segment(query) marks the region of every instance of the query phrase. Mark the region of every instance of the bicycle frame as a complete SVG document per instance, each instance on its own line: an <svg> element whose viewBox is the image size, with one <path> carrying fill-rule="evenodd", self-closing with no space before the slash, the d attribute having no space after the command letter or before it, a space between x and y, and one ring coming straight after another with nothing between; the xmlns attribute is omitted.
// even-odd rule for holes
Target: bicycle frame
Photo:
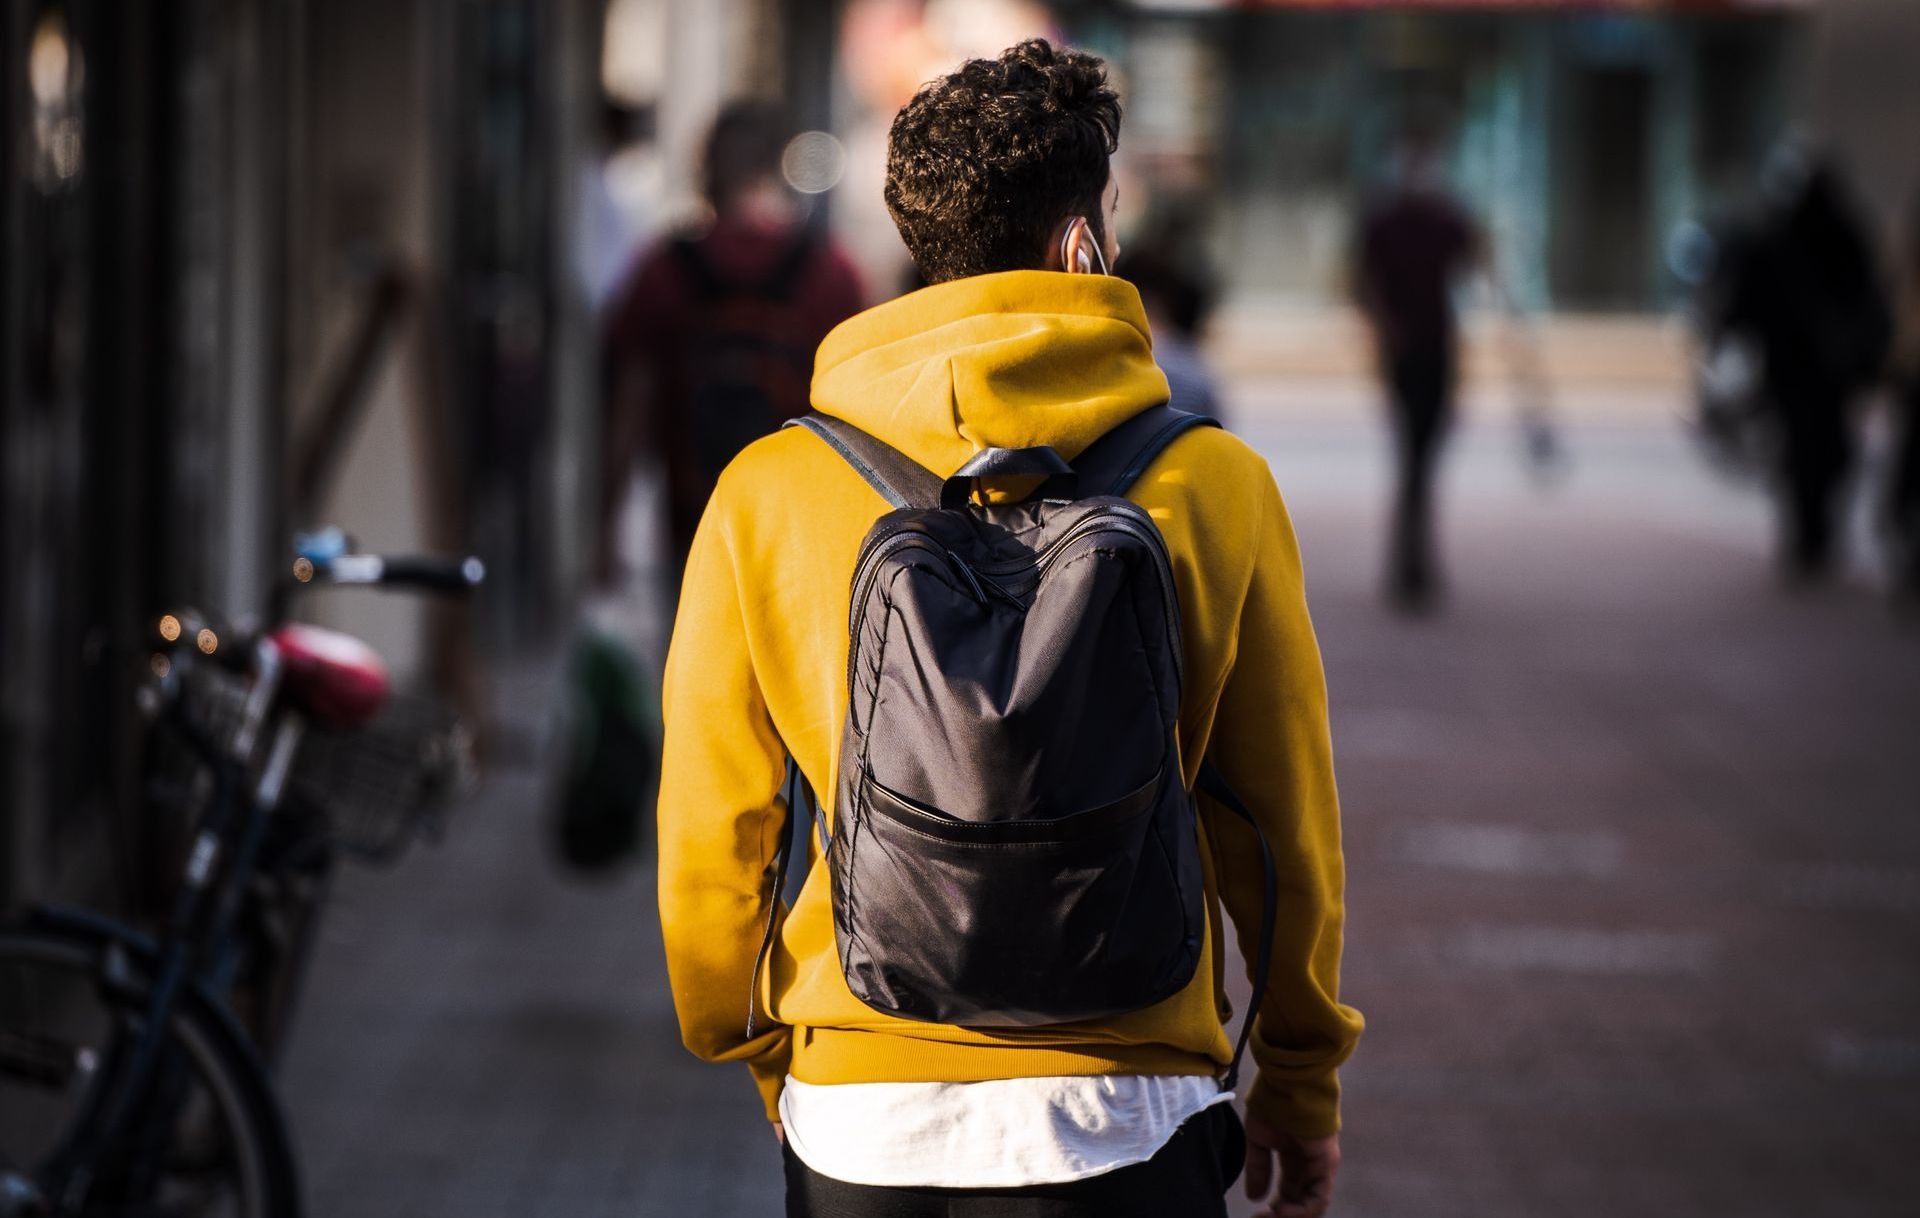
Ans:
<svg viewBox="0 0 1920 1218"><path fill-rule="evenodd" d="M298 838L285 854L270 851L270 834L286 795L311 712L324 723L327 711L311 707L288 678L288 657L300 655L281 633L260 632L246 648L250 681L230 736L186 714L186 678L196 665L213 664L219 640L183 617L162 619L162 634L171 646L154 657L155 681L141 688L141 707L172 729L196 764L187 785L197 815L177 890L159 935L152 939L105 917L81 910L39 906L26 914L30 929L86 950L112 1019L104 1059L85 1068L89 1077L73 1118L38 1174L32 1199L64 1216L83 1212L105 1179L131 1198L145 1196L169 1171L167 1136L190 1103L192 1070L173 1037L175 1021L186 1018L218 1061L273 1194L267 1211L275 1218L297 1218L299 1206L290 1138L258 1044L237 1019L227 999L249 970L263 969L270 988L290 975L272 931L252 936L237 925L244 913L259 908L271 916L283 903L257 898L255 878L299 880L317 858L323 874L333 843ZM485 578L480 560L358 555L337 544L332 553L299 557L292 571L297 584L381 584L447 593L468 592ZM272 621L282 620L287 587L277 586Z"/></svg>
<svg viewBox="0 0 1920 1218"><path fill-rule="evenodd" d="M109 1148L122 1145L136 1115L145 1115L146 1101L163 1078L169 1023L191 989L232 1019L214 996L225 990L239 961L240 946L231 932L269 824L277 808L304 726L298 715L286 710L275 716L282 669L276 648L264 637L253 644L253 683L231 743L216 741L183 714L167 715L213 776L213 789L187 855L181 884L159 942L135 947L150 963L140 1034L129 1049L118 1041L77 1120L74 1139L54 1153L47 1173L50 1194L65 1208L79 1208L94 1183L93 1167ZM69 925L108 926L113 924L76 911L49 909L37 914ZM161 695L168 710L177 712L183 672L174 667L161 682ZM247 784L256 746L270 727L269 749L257 779ZM103 985L131 987L132 977L108 975ZM124 956L105 954L108 970L125 969ZM256 1055L252 1056L262 1090L271 1094ZM183 656L180 667L197 662Z"/></svg>
<svg viewBox="0 0 1920 1218"><path fill-rule="evenodd" d="M298 1173L289 1129L272 1087L268 1070L249 1034L215 993L200 978L187 978L175 992L175 1010L190 1016L210 1035L231 1071L245 1108L252 1139L270 1168L272 1177L285 1184L271 1193L274 1218L300 1218L302 1208L297 1185ZM43 906L28 912L23 924L36 931L77 943L102 960L108 975L101 981L131 994L140 994L143 980L156 975L161 951L155 941L105 916L85 910ZM105 1095L104 1081L119 1073L115 1063L106 1061L97 1070L103 1084L94 1089L93 1100L76 1119L75 1129L92 1128ZM68 1166L54 1214L69 1213L85 1201L84 1190L77 1189ZM88 1141L87 1145L111 1145L101 1139Z"/></svg>

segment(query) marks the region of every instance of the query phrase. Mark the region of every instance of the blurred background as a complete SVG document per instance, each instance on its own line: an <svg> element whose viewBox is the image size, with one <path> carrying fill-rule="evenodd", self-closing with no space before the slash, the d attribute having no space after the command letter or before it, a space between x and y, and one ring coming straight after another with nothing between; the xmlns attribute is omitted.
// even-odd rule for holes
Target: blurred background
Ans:
<svg viewBox="0 0 1920 1218"><path fill-rule="evenodd" d="M644 742L672 583L667 452L646 436L616 444L621 323L634 310L633 268L665 239L715 224L701 160L721 106L754 97L785 123L783 207L846 258L868 305L908 288L910 267L880 200L887 123L921 81L1038 33L1106 55L1124 96L1120 222L1166 358L1205 382L1209 405L1271 460L1300 532L1328 672L1349 842L1348 995L1371 1019L1349 1079L1342 1214L1907 1214L1920 1182L1920 634L1913 629L1920 212L1920 7L1911 0L164 0L9 0L0 19L0 111L11 169L0 191L0 908L71 901L151 926L173 896L186 830L150 804L151 755L136 697L156 619L187 604L237 623L272 613L300 531L334 524L367 552L477 555L488 582L464 603L344 591L300 603L298 615L368 641L401 687L458 709L476 731L483 779L435 843L384 869L338 874L278 1080L315 1214L771 1214L780 1171L744 1071L701 1067L680 1049L660 960L644 821L584 870L553 843L597 639L614 641ZM1368 221L1415 173L1461 217L1457 406L1418 509L1408 509L1406 431L1382 381ZM1800 427L1783 369L1835 349L1851 367L1823 381L1821 428ZM1812 445L1831 537L1809 562L1794 490ZM1825 247L1792 244L1812 181L1832 204ZM1854 261L1849 291L1767 269ZM1429 537L1416 597L1403 584L1408 530Z"/></svg>

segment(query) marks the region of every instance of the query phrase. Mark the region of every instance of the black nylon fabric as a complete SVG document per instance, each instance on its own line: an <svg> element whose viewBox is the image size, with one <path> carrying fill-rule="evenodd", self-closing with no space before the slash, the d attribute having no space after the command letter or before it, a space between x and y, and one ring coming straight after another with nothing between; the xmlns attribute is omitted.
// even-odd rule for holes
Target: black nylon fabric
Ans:
<svg viewBox="0 0 1920 1218"><path fill-rule="evenodd" d="M856 568L850 625L848 718L842 740L838 821L829 851L837 941L848 986L867 1005L902 1017L977 1027L1030 1026L1098 1018L1150 1005L1181 990L1197 966L1204 918L1194 807L1182 784L1175 725L1180 699L1180 624L1165 543L1143 510L1116 496L891 512L870 531Z"/></svg>
<svg viewBox="0 0 1920 1218"><path fill-rule="evenodd" d="M901 512L885 517L869 538L866 595L854 608L850 722L865 763L880 784L964 820L999 820L1057 816L1116 800L1166 763L1179 695L1177 621L1169 621L1170 594L1163 585L1157 533L1140 510L1122 500L1100 499L1070 504L1044 503L991 511Z"/></svg>

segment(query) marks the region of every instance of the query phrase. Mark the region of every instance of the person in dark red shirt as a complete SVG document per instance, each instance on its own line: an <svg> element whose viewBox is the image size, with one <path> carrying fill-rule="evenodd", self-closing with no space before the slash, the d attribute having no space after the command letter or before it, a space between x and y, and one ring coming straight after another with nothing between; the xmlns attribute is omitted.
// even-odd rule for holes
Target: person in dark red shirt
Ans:
<svg viewBox="0 0 1920 1218"><path fill-rule="evenodd" d="M603 580L613 577L614 534L631 464L643 447L659 455L665 464L667 529L676 577L719 471L747 444L807 410L814 352L830 329L865 306L863 286L853 264L820 225L812 223L781 175L781 158L789 133L778 109L745 101L722 110L706 147L705 186L713 221L703 232L666 237L640 257L622 289L606 335L608 408L600 567Z"/></svg>
<svg viewBox="0 0 1920 1218"><path fill-rule="evenodd" d="M1457 372L1457 327L1451 295L1456 279L1484 258L1481 231L1445 187L1437 138L1429 131L1413 130L1406 138L1397 183L1365 212L1360 225L1355 278L1356 296L1373 332L1381 374L1389 393L1396 442L1398 481L1390 547L1388 597L1393 606L1413 613L1432 609L1438 593L1432 522L1433 468L1450 419Z"/></svg>

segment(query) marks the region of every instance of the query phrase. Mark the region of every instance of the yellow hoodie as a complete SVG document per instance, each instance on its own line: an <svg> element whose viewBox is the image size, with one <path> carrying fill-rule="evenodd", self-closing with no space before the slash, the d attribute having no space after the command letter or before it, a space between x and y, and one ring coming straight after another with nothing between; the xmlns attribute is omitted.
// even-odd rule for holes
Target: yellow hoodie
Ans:
<svg viewBox="0 0 1920 1218"><path fill-rule="evenodd" d="M982 1031L902 1020L868 1008L850 993L837 960L826 868L814 867L778 929L755 995L756 958L769 910L770 868L785 814L775 797L789 752L830 809L843 719L851 572L862 537L889 506L815 435L790 428L752 444L722 474L692 546L666 670L663 774L659 802L659 899L670 979L686 1046L704 1059L746 1061L773 1118L785 1075L811 1083L946 1081L1099 1073L1213 1074L1230 1059L1220 917L1223 902L1249 960L1258 945L1264 872L1250 827L1202 800L1202 856L1210 916L1201 965L1184 991L1149 1008L1092 1024ZM1203 757L1211 755L1262 823L1280 866L1280 903L1271 974L1251 1049L1256 1073L1248 1111L1300 1137L1338 1129L1337 1069L1361 1032L1360 1014L1338 1002L1343 868L1321 663L1304 599L1300 561L1290 522L1265 462L1230 434L1200 428L1175 441L1128 493L1158 524L1173 560L1184 634L1180 743L1190 787ZM827 336L816 357L814 407L865 429L935 472L950 473L981 448L1050 445L1070 460L1107 429L1167 397L1137 293L1118 278L1024 271L962 279L922 290L849 319Z"/></svg>

